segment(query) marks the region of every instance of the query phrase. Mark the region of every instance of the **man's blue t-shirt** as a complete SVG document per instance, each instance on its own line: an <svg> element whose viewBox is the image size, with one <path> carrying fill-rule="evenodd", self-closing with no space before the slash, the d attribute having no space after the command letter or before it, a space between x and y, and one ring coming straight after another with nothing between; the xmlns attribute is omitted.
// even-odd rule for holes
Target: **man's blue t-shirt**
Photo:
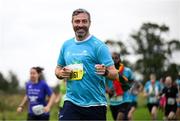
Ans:
<svg viewBox="0 0 180 121"><path fill-rule="evenodd" d="M47 84L44 80L41 80L37 83L32 83L32 81L28 81L26 84L26 94L28 98L29 105L28 109L28 113L31 115L35 115L32 110L32 107L37 105L41 105L46 106L47 104L46 100L46 96L51 96L53 92L52 90ZM49 115L49 113L44 113L44 115Z"/></svg>
<svg viewBox="0 0 180 121"><path fill-rule="evenodd" d="M116 106L114 105L119 105L123 103L130 102L132 102L131 96L129 92L129 90L128 90L124 92L121 99L119 96L118 99L115 95L110 99L109 104L110 102L110 105ZM131 69L127 67L125 67L123 72L123 76L124 76L129 80L133 80L133 74ZM111 80L107 80L106 84L107 84L108 87L112 89L113 87L113 82Z"/></svg>
<svg viewBox="0 0 180 121"><path fill-rule="evenodd" d="M71 65L71 66L74 65L78 64L82 66L81 71L83 68L83 75L82 79L78 80L74 80L72 79L67 81L67 88L65 100L71 101L73 103L79 106L86 107L88 106L107 105L107 103L105 95L105 77L96 74L95 71L96 73L95 65L98 64L103 64L108 67L108 66L112 66L114 64L110 53L107 46L101 41L94 36L89 36L86 40L82 41L78 41L74 38L71 39L66 41L63 45L60 52L58 60L58 65L63 67Z"/></svg>

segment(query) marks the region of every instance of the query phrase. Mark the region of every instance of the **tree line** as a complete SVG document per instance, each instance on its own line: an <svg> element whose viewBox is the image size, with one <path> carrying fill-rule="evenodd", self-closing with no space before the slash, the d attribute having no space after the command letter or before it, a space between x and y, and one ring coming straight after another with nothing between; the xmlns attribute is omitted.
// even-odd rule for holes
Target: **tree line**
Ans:
<svg viewBox="0 0 180 121"><path fill-rule="evenodd" d="M8 73L8 77L6 77L3 75L4 74L0 72L0 92L15 93L19 90L19 81L17 76L13 71L9 71Z"/></svg>

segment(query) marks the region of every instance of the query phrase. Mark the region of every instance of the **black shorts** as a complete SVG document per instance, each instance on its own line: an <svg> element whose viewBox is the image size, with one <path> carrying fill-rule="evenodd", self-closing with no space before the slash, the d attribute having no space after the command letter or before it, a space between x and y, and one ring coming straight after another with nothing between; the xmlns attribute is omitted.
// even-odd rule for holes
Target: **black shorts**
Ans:
<svg viewBox="0 0 180 121"><path fill-rule="evenodd" d="M106 114L107 110L106 106L97 106L85 107L81 107L76 105L69 101L65 101L64 104L63 109L60 111L59 118L60 121L65 120L103 120L105 121L106 119Z"/></svg>
<svg viewBox="0 0 180 121"><path fill-rule="evenodd" d="M155 104L148 103L147 105L149 112L151 112L153 107L154 107L154 106L158 108L159 104L157 103L153 103Z"/></svg>
<svg viewBox="0 0 180 121"><path fill-rule="evenodd" d="M166 105L165 108L165 116L168 116L170 112L172 112L176 113L177 109L177 105L176 104L174 105Z"/></svg>
<svg viewBox="0 0 180 121"><path fill-rule="evenodd" d="M137 108L137 102L133 101L131 104L131 107L133 107Z"/></svg>
<svg viewBox="0 0 180 121"><path fill-rule="evenodd" d="M39 116L28 114L27 119L27 121L34 121L32 120L38 121L36 120L43 121L49 121L49 115L39 115Z"/></svg>
<svg viewBox="0 0 180 121"><path fill-rule="evenodd" d="M124 115L124 120L125 120L129 119L127 117L129 110L130 112L131 107L131 103L125 103L115 106L110 105L110 107L112 114L114 120L116 120L117 116L119 112L123 113L125 116Z"/></svg>

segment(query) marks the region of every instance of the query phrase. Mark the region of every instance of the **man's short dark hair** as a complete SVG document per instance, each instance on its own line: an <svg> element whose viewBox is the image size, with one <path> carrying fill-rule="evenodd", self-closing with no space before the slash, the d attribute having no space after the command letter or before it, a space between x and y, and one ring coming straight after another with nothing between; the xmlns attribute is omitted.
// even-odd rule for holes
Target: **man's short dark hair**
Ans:
<svg viewBox="0 0 180 121"><path fill-rule="evenodd" d="M89 21L91 21L91 17L89 12L87 10L80 8L75 10L74 10L72 14L72 19L73 21L73 17L76 16L81 13L86 13L88 15Z"/></svg>
<svg viewBox="0 0 180 121"><path fill-rule="evenodd" d="M113 52L112 54L118 57L119 59L120 57L120 53L116 52Z"/></svg>

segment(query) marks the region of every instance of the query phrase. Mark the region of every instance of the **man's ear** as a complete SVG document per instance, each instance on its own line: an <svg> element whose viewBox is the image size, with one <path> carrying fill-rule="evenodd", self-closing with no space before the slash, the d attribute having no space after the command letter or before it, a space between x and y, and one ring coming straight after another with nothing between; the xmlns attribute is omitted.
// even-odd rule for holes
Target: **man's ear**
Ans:
<svg viewBox="0 0 180 121"><path fill-rule="evenodd" d="M73 23L73 19L74 19L72 16L71 23Z"/></svg>

